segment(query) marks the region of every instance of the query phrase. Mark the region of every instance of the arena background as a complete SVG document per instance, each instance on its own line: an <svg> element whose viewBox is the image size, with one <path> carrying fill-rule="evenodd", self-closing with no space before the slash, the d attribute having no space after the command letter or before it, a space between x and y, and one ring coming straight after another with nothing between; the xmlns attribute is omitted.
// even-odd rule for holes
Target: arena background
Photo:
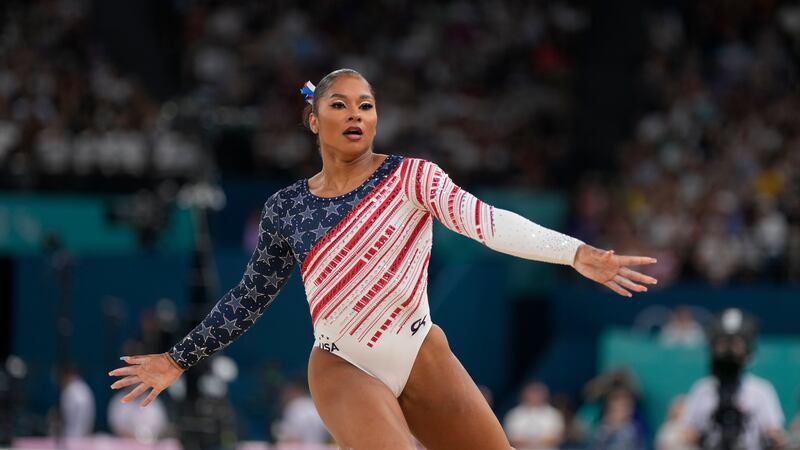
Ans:
<svg viewBox="0 0 800 450"><path fill-rule="evenodd" d="M163 352L239 280L255 241L260 207L275 190L318 171L321 162L312 137L301 125L302 84L343 66L361 70L377 91L379 122L376 151L425 158L439 163L457 183L489 202L618 253L648 254L660 260L649 272L660 279L658 288L628 301L576 277L572 271L497 254L436 225L429 291L433 319L445 329L453 349L475 380L492 392L494 410L502 420L527 380L542 380L562 413L592 428L594 406L584 390L587 381L625 366L639 383L638 415L651 445L672 401L708 372L707 348L665 346L658 334L682 304L701 325L726 307L740 307L759 319L761 334L752 370L775 384L790 433L800 398L800 223L800 98L797 87L800 47L800 3L766 0L652 1L308 1L6 0L0 9L0 362L0 445L52 449L55 443L56 367L71 362L92 389L97 412L93 435L73 448L265 448L276 440L273 422L281 418L281 387L303 376L313 335L297 273L258 324L213 363L190 371L184 389L163 394L170 425L162 441L112 440L106 412L111 395L108 374L128 344L149 352ZM587 432L569 448L589 446L592 431Z"/></svg>

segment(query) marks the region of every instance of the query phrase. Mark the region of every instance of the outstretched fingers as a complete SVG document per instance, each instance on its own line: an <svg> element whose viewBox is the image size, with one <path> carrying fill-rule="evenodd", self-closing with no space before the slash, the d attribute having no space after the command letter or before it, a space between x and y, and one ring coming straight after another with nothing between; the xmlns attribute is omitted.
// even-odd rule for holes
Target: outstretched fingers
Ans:
<svg viewBox="0 0 800 450"><path fill-rule="evenodd" d="M657 279L630 269L626 266L650 265L657 262L655 258L643 256L617 255L613 250L602 250L587 246L582 246L576 254L576 260L574 266L579 273L588 278L604 285L621 296L631 298L634 292L644 292L649 291L645 284L657 284Z"/></svg>
<svg viewBox="0 0 800 450"><path fill-rule="evenodd" d="M122 402L127 403L139 397L151 387L143 383L138 384L133 390L123 397Z"/></svg>
<svg viewBox="0 0 800 450"><path fill-rule="evenodd" d="M142 382L141 377L134 375L128 376L113 383L111 386L112 389L118 389Z"/></svg>
<svg viewBox="0 0 800 450"><path fill-rule="evenodd" d="M138 371L138 366L125 366L127 367L118 368L109 372L109 376L122 376L137 375Z"/></svg>
<svg viewBox="0 0 800 450"><path fill-rule="evenodd" d="M604 283L604 285L613 291L622 296L627 297L632 297L632 294L628 291L623 288L618 284L615 281L611 280L613 281L608 281Z"/></svg>
<svg viewBox="0 0 800 450"><path fill-rule="evenodd" d="M148 357L153 355L144 355L140 356L124 356L120 358L120 359L129 365L111 371L109 374L111 376L118 376L137 375L139 370L140 366L146 363Z"/></svg>
<svg viewBox="0 0 800 450"><path fill-rule="evenodd" d="M148 405L160 394L161 390L157 390L156 388L153 388L149 394L145 399L140 405L140 407L145 407Z"/></svg>
<svg viewBox="0 0 800 450"><path fill-rule="evenodd" d="M637 292L646 292L647 288L630 280L627 278L620 275L616 275L613 279L616 283L625 288L632 291Z"/></svg>
<svg viewBox="0 0 800 450"><path fill-rule="evenodd" d="M622 276L629 279L640 283L653 284L657 284L657 279L633 270L626 267L622 267L619 272Z"/></svg>
<svg viewBox="0 0 800 450"><path fill-rule="evenodd" d="M616 255L616 262L622 266L632 266L647 265L656 263L658 261L654 258L650 257L636 256Z"/></svg>

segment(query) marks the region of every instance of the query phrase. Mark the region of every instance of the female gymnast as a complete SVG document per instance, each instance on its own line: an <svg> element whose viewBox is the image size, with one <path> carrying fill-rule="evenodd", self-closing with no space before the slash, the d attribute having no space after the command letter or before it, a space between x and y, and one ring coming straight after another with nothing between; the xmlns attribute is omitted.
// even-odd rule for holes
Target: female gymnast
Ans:
<svg viewBox="0 0 800 450"><path fill-rule="evenodd" d="M653 258L616 255L538 225L514 213L489 206L455 185L440 167L425 160L373 153L377 122L376 101L371 85L356 70L342 69L326 75L315 89L309 81L302 90L308 103L303 122L317 137L323 164L321 172L278 191L265 202L258 245L239 284L225 295L198 326L166 353L124 357L128 365L109 373L121 377L111 388L135 387L122 400L128 402L151 390L141 405L145 406L194 364L227 346L251 327L277 295L297 264L299 266L310 309L316 341L309 358L308 375L310 390L322 419L341 448L361 450L415 449L413 435L429 450L486 450L511 448L504 431L476 385L449 348L444 332L431 321L426 289L434 217L449 229L479 241L494 250L523 258L571 266L581 274L628 298L657 281L626 266L655 263Z"/></svg>

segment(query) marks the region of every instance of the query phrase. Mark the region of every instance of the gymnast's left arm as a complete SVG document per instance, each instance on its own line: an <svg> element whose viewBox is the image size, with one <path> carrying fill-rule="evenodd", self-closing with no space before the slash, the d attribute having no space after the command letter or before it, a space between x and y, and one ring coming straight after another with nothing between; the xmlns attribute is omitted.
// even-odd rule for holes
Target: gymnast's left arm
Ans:
<svg viewBox="0 0 800 450"><path fill-rule="evenodd" d="M483 243L493 250L526 259L571 266L582 275L609 288L622 296L631 297L631 292L647 292L646 284L655 284L658 280L627 267L656 263L656 259L648 257L616 255L613 250L601 250L586 244L577 239L539 225L515 213L488 205L455 184L444 171L435 164L421 160L415 160L411 173L415 175L409 186L409 198L434 216L447 228Z"/></svg>

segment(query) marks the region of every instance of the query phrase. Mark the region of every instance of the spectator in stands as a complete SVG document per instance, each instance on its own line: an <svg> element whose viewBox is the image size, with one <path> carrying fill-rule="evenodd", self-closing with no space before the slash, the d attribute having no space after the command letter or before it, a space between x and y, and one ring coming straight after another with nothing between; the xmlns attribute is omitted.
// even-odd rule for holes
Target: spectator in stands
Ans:
<svg viewBox="0 0 800 450"><path fill-rule="evenodd" d="M282 398L284 405L281 419L273 424L273 433L279 443L323 444L329 440L329 434L317 411L313 401L308 392L306 383L296 380L287 382L282 392Z"/></svg>
<svg viewBox="0 0 800 450"><path fill-rule="evenodd" d="M589 450L644 450L644 437L634 421L635 398L626 390L618 390L609 394L606 400L600 425L595 431L589 446Z"/></svg>
<svg viewBox="0 0 800 450"><path fill-rule="evenodd" d="M686 306L678 306L673 311L668 322L662 327L660 335L660 341L663 345L670 346L681 346L692 347L701 345L705 339L705 335L702 327L694 318L691 309Z"/></svg>
<svg viewBox="0 0 800 450"><path fill-rule="evenodd" d="M680 421L681 416L685 405L685 396L678 396L671 401L666 422L660 428L656 436L655 446L656 450L694 450L695 446L686 442L683 433L684 429Z"/></svg>
<svg viewBox="0 0 800 450"><path fill-rule="evenodd" d="M563 438L564 428L564 422L560 412L549 404L549 389L541 382L530 382L524 388L521 395L521 403L507 413L504 422L504 427L510 441L518 450L529 449L547 449L556 448Z"/></svg>
<svg viewBox="0 0 800 450"><path fill-rule="evenodd" d="M564 423L564 437L562 443L562 447L569 448L580 448L584 447L588 436L588 428L585 422L578 417L576 413L573 398L569 394L561 393L554 396L552 402L554 407L561 413Z"/></svg>
<svg viewBox="0 0 800 450"><path fill-rule="evenodd" d="M60 413L61 435L67 438L74 438L87 437L93 433L95 418L95 398L89 386L80 376L73 364L66 364L59 369L58 381L60 389Z"/></svg>
<svg viewBox="0 0 800 450"><path fill-rule="evenodd" d="M626 367L619 367L608 370L587 382L584 388L584 397L587 402L605 402L608 397L612 394L622 390L628 392L633 399L638 399L641 391L637 377Z"/></svg>

